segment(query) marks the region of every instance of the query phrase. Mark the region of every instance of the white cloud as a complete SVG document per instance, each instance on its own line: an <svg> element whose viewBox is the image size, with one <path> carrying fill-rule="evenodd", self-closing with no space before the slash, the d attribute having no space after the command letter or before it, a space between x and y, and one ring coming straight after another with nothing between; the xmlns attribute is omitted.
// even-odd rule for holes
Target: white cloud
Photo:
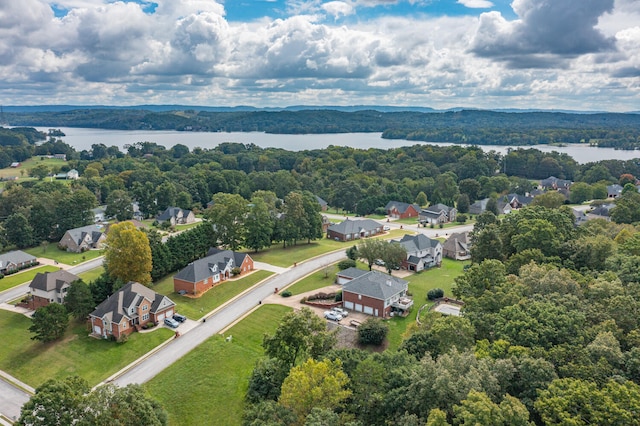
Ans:
<svg viewBox="0 0 640 426"><path fill-rule="evenodd" d="M480 9L485 8L490 8L494 6L494 5L491 1L485 0L458 0L457 3L461 4L468 8L476 8Z"/></svg>

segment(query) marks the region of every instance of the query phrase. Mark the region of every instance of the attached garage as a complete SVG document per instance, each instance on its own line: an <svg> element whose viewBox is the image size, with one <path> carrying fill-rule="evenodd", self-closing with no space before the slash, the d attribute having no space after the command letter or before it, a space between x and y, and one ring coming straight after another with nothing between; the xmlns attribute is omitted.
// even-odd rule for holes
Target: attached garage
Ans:
<svg viewBox="0 0 640 426"><path fill-rule="evenodd" d="M157 322L163 322L165 318L165 314L163 313L157 315Z"/></svg>
<svg viewBox="0 0 640 426"><path fill-rule="evenodd" d="M346 309L353 310L354 308L354 303L352 302L345 301L344 304L344 308Z"/></svg>
<svg viewBox="0 0 640 426"><path fill-rule="evenodd" d="M363 310L363 308L361 304L355 304L355 306L354 310L358 312L362 312Z"/></svg>
<svg viewBox="0 0 640 426"><path fill-rule="evenodd" d="M365 306L363 311L364 313L369 315L373 315L373 308L371 307Z"/></svg>

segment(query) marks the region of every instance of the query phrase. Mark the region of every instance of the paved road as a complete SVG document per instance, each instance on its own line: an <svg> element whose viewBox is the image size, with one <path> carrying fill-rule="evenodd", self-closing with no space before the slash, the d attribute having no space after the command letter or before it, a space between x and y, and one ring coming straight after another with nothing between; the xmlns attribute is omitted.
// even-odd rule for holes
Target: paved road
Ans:
<svg viewBox="0 0 640 426"><path fill-rule="evenodd" d="M122 386L133 383L145 383L193 349L212 336L229 326L258 305L258 302L273 294L276 288L280 289L293 282L325 266L341 260L345 257L344 249L303 262L279 275L274 275L256 287L241 295L214 313L198 326L162 348L115 379L113 383Z"/></svg>
<svg viewBox="0 0 640 426"><path fill-rule="evenodd" d="M12 420L15 421L19 418L22 405L30 399L31 395L16 387L4 380L0 378L0 413Z"/></svg>

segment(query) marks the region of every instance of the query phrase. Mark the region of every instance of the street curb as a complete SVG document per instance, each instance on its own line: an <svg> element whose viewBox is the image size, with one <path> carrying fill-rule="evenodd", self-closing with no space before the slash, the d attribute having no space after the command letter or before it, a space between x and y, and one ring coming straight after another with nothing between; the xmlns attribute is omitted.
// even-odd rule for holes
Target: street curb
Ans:
<svg viewBox="0 0 640 426"><path fill-rule="evenodd" d="M0 370L0 379L16 388L17 388L26 393L30 395L35 395L35 389L25 383L22 382L5 372Z"/></svg>

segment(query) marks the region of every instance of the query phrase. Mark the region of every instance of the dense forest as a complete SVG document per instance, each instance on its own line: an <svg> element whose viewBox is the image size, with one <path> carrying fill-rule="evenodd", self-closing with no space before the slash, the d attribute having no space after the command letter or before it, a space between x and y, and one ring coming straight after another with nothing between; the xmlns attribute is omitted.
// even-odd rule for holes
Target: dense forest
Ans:
<svg viewBox="0 0 640 426"><path fill-rule="evenodd" d="M439 112L419 112L415 111L387 112L367 110L349 112L332 110L236 111L224 112L187 110L173 111L151 111L139 109L79 109L59 111L37 111L5 114L7 120L15 125L62 127L78 127L135 130L222 131L231 132L256 131L285 134L367 132L382 132L383 138L468 144L486 144L518 146L557 143L591 143L599 146L626 149L640 148L640 114L617 114L613 113L579 114L552 112L528 112L516 113L470 110Z"/></svg>

